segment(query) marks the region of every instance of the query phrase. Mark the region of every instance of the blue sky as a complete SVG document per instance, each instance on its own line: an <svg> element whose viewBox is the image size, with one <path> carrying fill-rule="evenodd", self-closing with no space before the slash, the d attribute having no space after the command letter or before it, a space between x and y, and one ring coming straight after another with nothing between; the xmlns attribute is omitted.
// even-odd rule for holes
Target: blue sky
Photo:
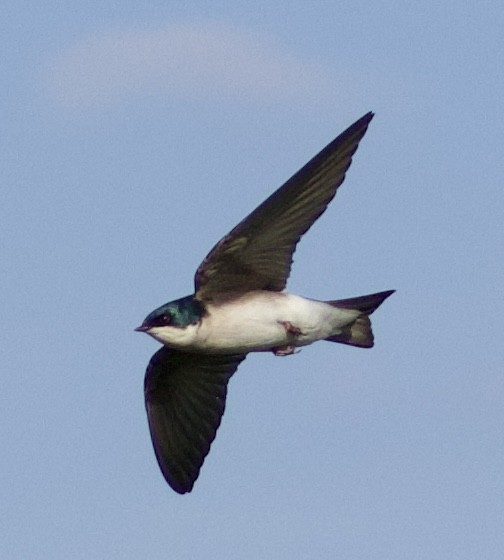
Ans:
<svg viewBox="0 0 504 560"><path fill-rule="evenodd" d="M2 389L0 412L0 557L16 559L164 558L321 559L501 559L504 546L504 420L503 269L504 13L500 2L240 2L125 2L5 2L1 24L1 93L0 318ZM320 299L344 298L392 288L399 290L374 316L376 346L370 352L321 342L292 357L250 356L231 380L224 420L192 494L179 497L167 487L155 463L145 417L142 389L145 366L158 344L132 331L154 307L191 292L194 270L215 242L337 134L370 109L377 113L332 206L302 241L296 253L289 291Z"/></svg>

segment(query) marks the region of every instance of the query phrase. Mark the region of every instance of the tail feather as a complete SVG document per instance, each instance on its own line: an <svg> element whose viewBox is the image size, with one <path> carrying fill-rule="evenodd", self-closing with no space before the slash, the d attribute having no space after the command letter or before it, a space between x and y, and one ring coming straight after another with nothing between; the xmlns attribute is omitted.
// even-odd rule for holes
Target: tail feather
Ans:
<svg viewBox="0 0 504 560"><path fill-rule="evenodd" d="M361 312L361 315L356 318L354 322L343 328L339 334L326 338L327 341L336 342L364 348L369 348L373 346L374 340L371 324L369 317L381 304L387 298L394 293L394 289L388 291L342 300L328 301L328 303L334 307L345 309L353 309Z"/></svg>

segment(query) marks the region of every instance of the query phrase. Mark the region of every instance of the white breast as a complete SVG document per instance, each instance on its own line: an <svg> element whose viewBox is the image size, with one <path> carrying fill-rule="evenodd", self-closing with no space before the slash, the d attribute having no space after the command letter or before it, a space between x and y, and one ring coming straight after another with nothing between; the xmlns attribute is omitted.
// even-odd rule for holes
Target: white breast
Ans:
<svg viewBox="0 0 504 560"><path fill-rule="evenodd" d="M203 319L197 331L194 346L194 350L217 352L244 352L268 350L272 348L293 343L293 337L287 331L283 323L288 322L301 331L301 335L295 338L295 346L303 346L338 333L341 327L351 323L358 315L357 311L336 309L326 303L300 297L292 294L261 291L250 292L235 300L215 305L208 305L208 314Z"/></svg>

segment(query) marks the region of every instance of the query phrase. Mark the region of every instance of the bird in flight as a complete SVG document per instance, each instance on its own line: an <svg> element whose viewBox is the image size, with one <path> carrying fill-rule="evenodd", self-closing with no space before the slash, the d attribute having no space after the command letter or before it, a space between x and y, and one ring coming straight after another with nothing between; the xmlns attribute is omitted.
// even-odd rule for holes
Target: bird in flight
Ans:
<svg viewBox="0 0 504 560"><path fill-rule="evenodd" d="M319 301L284 292L296 246L302 236L325 210L343 181L353 156L373 117L370 111L338 136L216 244L197 269L194 281L196 293L165 304L151 312L136 330L146 333L164 345L152 356L147 368L144 383L145 402L152 443L162 474L172 489L181 494L191 491L215 436L225 409L228 382L248 353L270 351L278 357L296 353L298 348L323 340L365 348L373 347L373 335L369 317L394 290L341 300Z"/></svg>

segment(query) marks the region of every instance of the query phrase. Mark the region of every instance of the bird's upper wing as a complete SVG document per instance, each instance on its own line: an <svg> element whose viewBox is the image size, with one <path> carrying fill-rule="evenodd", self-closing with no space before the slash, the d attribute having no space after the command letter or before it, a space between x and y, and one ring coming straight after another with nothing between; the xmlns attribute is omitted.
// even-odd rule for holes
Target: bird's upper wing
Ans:
<svg viewBox="0 0 504 560"><path fill-rule="evenodd" d="M278 291L284 290L290 270L296 245L301 237L324 211L344 179L354 154L374 115L370 112L357 121L334 140L242 221L227 235L219 241L202 262L195 275L195 289L198 299L203 300L228 293L242 293L256 289Z"/></svg>
<svg viewBox="0 0 504 560"><path fill-rule="evenodd" d="M151 437L158 463L167 482L178 493L190 492L199 474L200 469L214 439L224 412L228 381L246 355L211 355L182 353L163 346L151 359L146 372L144 384L145 401Z"/></svg>

